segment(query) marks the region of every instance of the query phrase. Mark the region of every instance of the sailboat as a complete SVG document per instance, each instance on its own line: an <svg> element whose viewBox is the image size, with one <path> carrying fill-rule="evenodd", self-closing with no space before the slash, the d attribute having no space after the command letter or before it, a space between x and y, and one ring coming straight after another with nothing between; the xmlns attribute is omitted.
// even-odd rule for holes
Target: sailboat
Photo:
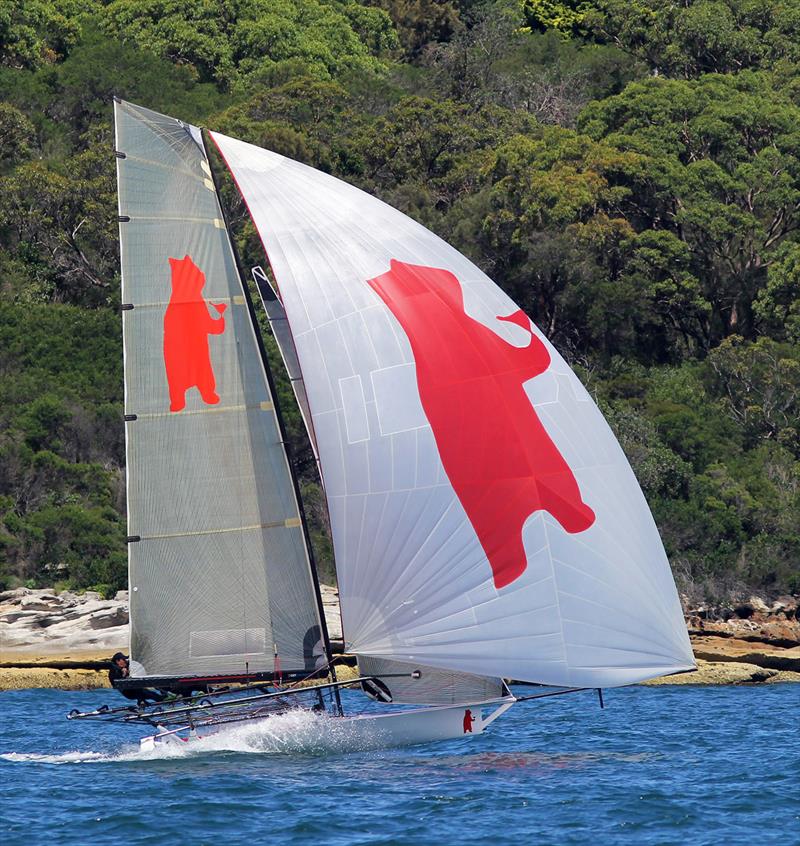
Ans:
<svg viewBox="0 0 800 846"><path fill-rule="evenodd" d="M157 729L142 740L143 747L196 736L230 722L268 719L288 707L309 707L343 721L355 732L389 746L477 735L523 697L511 695L506 679L551 687L551 693L610 688L695 668L670 567L649 508L622 450L587 390L537 326L475 264L419 223L356 187L276 153L117 99L115 114L121 257L131 635L131 676L117 683L122 689L167 688L183 695L171 702L70 714L147 723ZM290 378L318 465L328 507L339 588L345 652L357 657L359 678L338 682L305 520L251 292L230 236L210 151L213 146L232 177L264 246L264 265L251 272ZM385 705L380 713L345 715L338 691L354 684Z"/></svg>

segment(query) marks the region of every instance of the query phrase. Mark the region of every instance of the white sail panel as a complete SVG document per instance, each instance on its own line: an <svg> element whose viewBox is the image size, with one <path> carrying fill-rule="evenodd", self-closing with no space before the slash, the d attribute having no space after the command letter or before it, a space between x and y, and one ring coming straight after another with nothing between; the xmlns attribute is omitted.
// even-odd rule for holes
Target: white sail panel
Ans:
<svg viewBox="0 0 800 846"><path fill-rule="evenodd" d="M695 666L669 566L649 509L621 448L591 398L551 344L490 279L456 250L408 217L356 188L284 157L212 132L247 203L279 285L305 381L331 517L347 650L363 655L556 685L615 686Z"/></svg>
<svg viewBox="0 0 800 846"><path fill-rule="evenodd" d="M129 549L133 676L189 676L272 672L277 651L284 671L306 672L314 667L320 622L297 503L272 400L199 131L176 120L127 103L115 103L121 245Z"/></svg>
<svg viewBox="0 0 800 846"><path fill-rule="evenodd" d="M420 704L443 705L476 703L499 699L506 694L506 687L501 679L427 667L418 663L412 664L361 655L358 660L359 675L363 677L374 677L361 686L369 695L379 701L390 701L396 704Z"/></svg>

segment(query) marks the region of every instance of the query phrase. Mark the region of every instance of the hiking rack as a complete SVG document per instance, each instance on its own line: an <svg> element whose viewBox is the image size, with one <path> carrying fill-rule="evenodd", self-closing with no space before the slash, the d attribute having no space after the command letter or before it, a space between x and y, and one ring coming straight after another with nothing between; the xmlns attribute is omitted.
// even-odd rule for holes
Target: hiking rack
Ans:
<svg viewBox="0 0 800 846"><path fill-rule="evenodd" d="M165 702L154 703L143 707L127 706L112 708L104 707L83 713L74 708L66 717L70 720L96 720L129 723L144 723L155 726L168 726L177 722L205 724L255 718L299 707L296 698L310 693L317 698L312 710L327 710L322 694L346 687L387 678L419 678L419 670L408 673L386 674L382 676L362 676L352 679L267 692L265 683L256 683L193 696L181 697ZM255 689L262 692L248 696L239 695Z"/></svg>

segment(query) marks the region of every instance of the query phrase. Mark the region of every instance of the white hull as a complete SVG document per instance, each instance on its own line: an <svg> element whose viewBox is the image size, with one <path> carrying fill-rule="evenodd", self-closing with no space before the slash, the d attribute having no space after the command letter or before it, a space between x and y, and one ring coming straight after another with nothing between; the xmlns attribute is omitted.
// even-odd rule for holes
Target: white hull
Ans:
<svg viewBox="0 0 800 846"><path fill-rule="evenodd" d="M516 700L511 697L502 700L455 706L430 707L396 713L386 713L336 717L337 724L346 727L347 736L354 749L362 750L405 746L478 735L491 723L511 707ZM142 738L140 742L140 751L151 751L166 744L184 743L202 739L225 729L224 724L194 730L189 727L163 732ZM259 718L268 720L274 717Z"/></svg>

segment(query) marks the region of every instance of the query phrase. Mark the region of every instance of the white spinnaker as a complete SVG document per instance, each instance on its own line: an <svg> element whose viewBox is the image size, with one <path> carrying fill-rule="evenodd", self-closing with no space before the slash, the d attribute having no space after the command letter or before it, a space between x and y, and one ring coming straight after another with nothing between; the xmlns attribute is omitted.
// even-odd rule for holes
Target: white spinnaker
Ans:
<svg viewBox="0 0 800 846"><path fill-rule="evenodd" d="M534 511L523 525L526 571L508 586L496 589L487 555L447 475L420 397L411 345L402 326L368 281L389 271L391 260L450 271L460 281L466 313L514 347L530 345L530 334L520 326L496 320L517 310L511 299L463 255L413 220L355 187L279 155L216 133L212 134L249 207L281 291L307 389L330 511L347 650L360 654L561 686L616 686L695 666L676 590L657 530L641 490L615 437L580 382L537 328L532 330L550 352L551 366L524 387L549 437L566 460L595 519L589 529L569 535L545 510Z"/></svg>

